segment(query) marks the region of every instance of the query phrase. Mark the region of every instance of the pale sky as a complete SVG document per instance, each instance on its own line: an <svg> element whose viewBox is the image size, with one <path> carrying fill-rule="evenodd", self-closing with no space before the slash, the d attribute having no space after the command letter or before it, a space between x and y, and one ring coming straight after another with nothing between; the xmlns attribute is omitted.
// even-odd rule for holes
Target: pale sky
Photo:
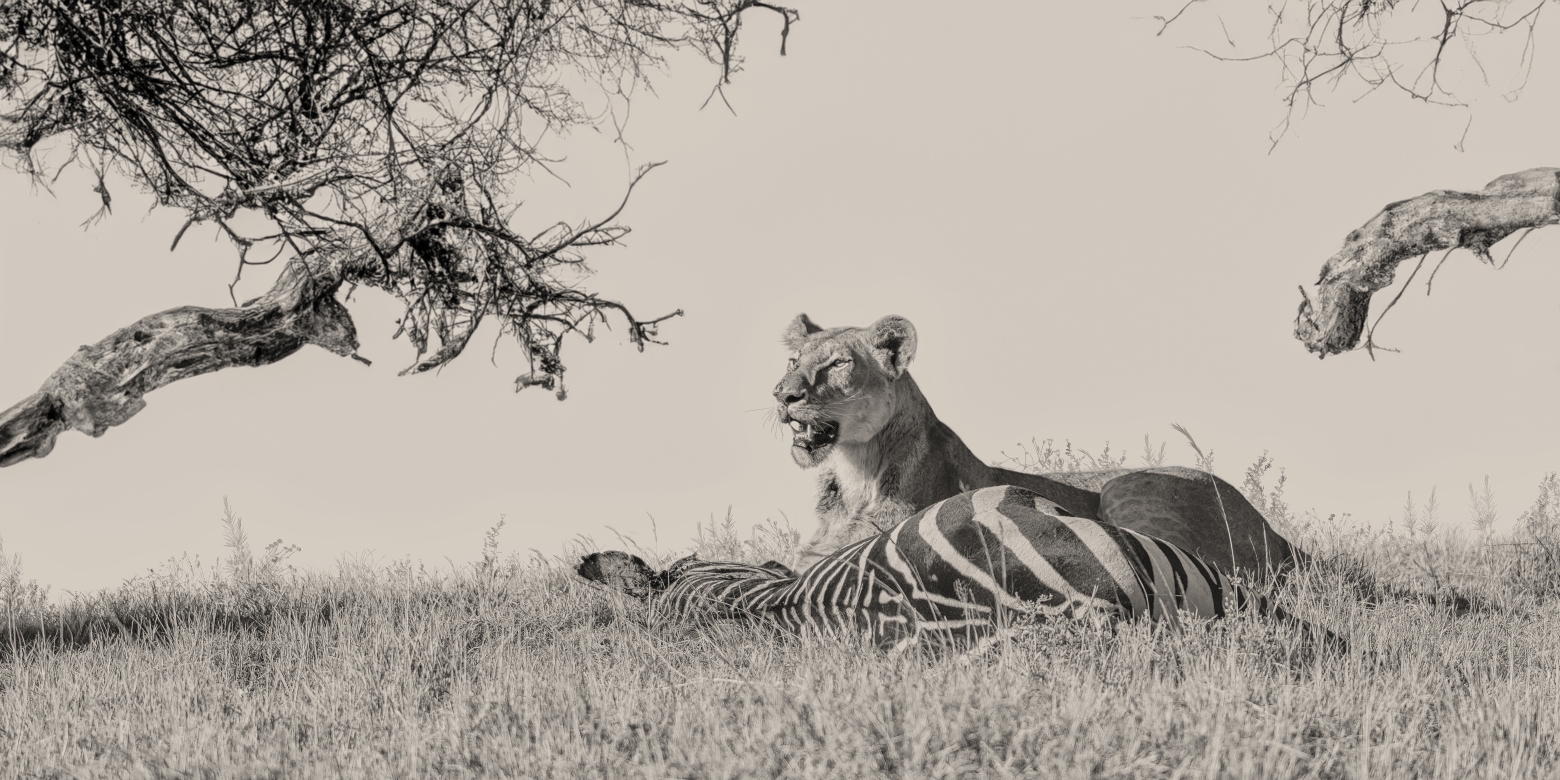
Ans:
<svg viewBox="0 0 1560 780"><path fill-rule="evenodd" d="M1144 433L1169 444L1171 462L1192 464L1194 455L1169 425L1185 424L1232 483L1264 449L1288 472L1291 506L1380 524L1436 487L1447 522L1466 523L1467 485L1490 475L1506 525L1533 500L1542 473L1560 468L1560 232L1537 231L1500 272L1453 254L1426 299L1421 276L1376 334L1401 354L1315 359L1291 335L1298 294L1347 235L1389 202L1436 189L1477 189L1500 174L1554 164L1560 31L1546 27L1524 100L1481 99L1470 111L1427 106L1394 94L1324 97L1270 153L1269 131L1282 119L1276 63L1221 64L1180 44L1224 40L1210 10L1189 10L1181 38L1154 36L1167 4L806 3L781 59L776 24L757 16L743 34L747 66L727 93L737 113L701 105L716 73L681 59L634 105L627 152L587 129L570 138L558 181L521 182L520 232L610 212L638 164L669 160L644 182L623 216L634 229L627 246L594 253L591 288L649 317L684 308L661 332L671 345L637 353L618 332L567 345L569 400L511 386L526 366L513 346L475 346L439 375L396 377L415 357L407 341L391 341L397 310L388 297L360 290L350 303L370 368L311 347L269 368L226 370L154 391L141 414L97 439L67 431L51 455L0 470L0 538L30 576L61 591L104 588L186 551L208 563L221 554L223 496L242 514L256 548L279 537L304 549L292 563L322 569L343 555L410 556L441 567L478 558L484 532L505 516L499 549L557 554L577 535L620 548L611 528L650 546L653 516L662 549L686 547L697 523L731 510L743 528L780 516L810 534L814 473L797 470L766 412L786 358L778 334L799 311L828 327L901 314L917 325L920 349L911 370L941 418L988 462L1032 438L1140 452ZM84 232L97 198L81 175L63 176L50 196L12 172L0 173L0 407L26 398L76 349L155 311L181 305L225 306L235 256L199 227L168 252L180 221L121 184L112 217ZM253 272L239 298L258 296L270 279Z"/></svg>

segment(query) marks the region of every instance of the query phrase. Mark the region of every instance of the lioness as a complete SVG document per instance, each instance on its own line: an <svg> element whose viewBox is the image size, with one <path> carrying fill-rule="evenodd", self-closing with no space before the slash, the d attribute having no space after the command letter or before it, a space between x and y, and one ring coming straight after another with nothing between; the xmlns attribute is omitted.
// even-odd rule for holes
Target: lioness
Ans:
<svg viewBox="0 0 1560 780"><path fill-rule="evenodd" d="M1034 491L1073 515L1097 520L1168 541L1230 572L1238 571L1259 580L1290 567L1304 554L1277 533L1235 487L1213 475L1186 467L1166 467L1036 475L987 466L937 417L906 369L916 353L916 330L906 318L888 315L868 327L821 328L802 313L789 325L783 340L792 352L786 372L774 390L779 420L794 430L791 455L802 469L822 466L817 507L819 527L800 555L803 568L848 544L878 534L925 507L968 490L996 485L1014 485Z"/></svg>

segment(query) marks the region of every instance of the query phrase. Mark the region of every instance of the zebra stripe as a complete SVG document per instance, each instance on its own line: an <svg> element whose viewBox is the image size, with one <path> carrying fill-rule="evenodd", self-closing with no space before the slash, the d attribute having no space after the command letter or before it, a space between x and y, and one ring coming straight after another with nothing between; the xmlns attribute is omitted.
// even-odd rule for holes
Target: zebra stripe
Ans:
<svg viewBox="0 0 1560 780"><path fill-rule="evenodd" d="M1087 618L1098 615L1114 621L1141 617L1178 626L1183 613L1214 619L1226 616L1226 599L1234 597L1234 608L1301 624L1304 630L1337 639L1296 620L1214 567L1172 544L1139 533L1056 512L1052 503L1021 487L1001 486L971 491L935 504L877 536L851 544L820 561L797 577L763 567L721 562L681 561L668 570L662 602L678 610L722 617L767 619L795 632L867 631L880 647L898 648L920 641L966 646L990 638L1015 619Z"/></svg>
<svg viewBox="0 0 1560 780"><path fill-rule="evenodd" d="M1104 530L1100 523L1090 520L1058 515L1059 520L1068 527L1099 561L1110 576L1115 587L1128 594L1131 614L1135 616L1143 613L1149 608L1139 580L1139 571L1133 567L1121 543ZM1044 507L1037 508L1044 512Z"/></svg>

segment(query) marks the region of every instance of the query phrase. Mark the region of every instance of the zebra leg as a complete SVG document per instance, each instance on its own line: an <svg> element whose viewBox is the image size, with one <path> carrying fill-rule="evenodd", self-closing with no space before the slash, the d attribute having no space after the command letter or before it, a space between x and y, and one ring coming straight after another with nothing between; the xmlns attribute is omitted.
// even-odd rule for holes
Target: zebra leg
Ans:
<svg viewBox="0 0 1560 780"><path fill-rule="evenodd" d="M1308 644L1327 648L1331 652L1342 655L1348 652L1348 642L1328 629L1299 618L1242 583L1231 581L1220 573L1220 577L1227 583L1225 592L1235 599L1235 608L1239 611L1251 611L1261 616L1296 629Z"/></svg>
<svg viewBox="0 0 1560 780"><path fill-rule="evenodd" d="M1294 627L1310 645L1323 647L1335 654L1344 655L1348 653L1349 646L1347 641L1330 630L1294 616L1278 605L1270 605L1269 615L1276 621Z"/></svg>

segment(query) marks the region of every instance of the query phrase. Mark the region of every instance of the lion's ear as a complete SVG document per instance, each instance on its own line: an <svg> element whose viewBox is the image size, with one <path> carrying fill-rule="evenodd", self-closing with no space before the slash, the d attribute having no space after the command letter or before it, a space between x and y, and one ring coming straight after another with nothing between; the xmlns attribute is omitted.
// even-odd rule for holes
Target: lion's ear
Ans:
<svg viewBox="0 0 1560 780"><path fill-rule="evenodd" d="M782 337L783 343L793 351L800 351L808 336L823 330L823 328L814 323L805 313L801 313L790 323Z"/></svg>
<svg viewBox="0 0 1560 780"><path fill-rule="evenodd" d="M896 379L903 374L915 354L917 343L916 331L910 321L900 316L892 315L881 318L867 329L867 341L875 357L892 378Z"/></svg>

